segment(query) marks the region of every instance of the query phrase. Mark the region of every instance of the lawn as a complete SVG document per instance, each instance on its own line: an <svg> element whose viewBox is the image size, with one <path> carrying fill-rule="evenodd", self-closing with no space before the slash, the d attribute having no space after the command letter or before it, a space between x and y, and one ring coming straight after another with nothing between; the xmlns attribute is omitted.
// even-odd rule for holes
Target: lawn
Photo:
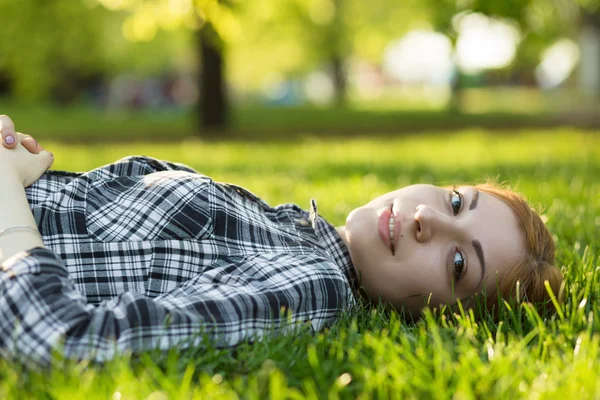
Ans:
<svg viewBox="0 0 600 400"><path fill-rule="evenodd" d="M368 132L403 134L419 131L458 129L477 127L508 129L515 127L547 127L560 123L560 116L544 111L521 113L502 111L493 111L482 113L457 113L442 109L420 110L407 110L387 105L376 105L370 106L362 104L325 108L306 106L283 107L241 106L231 109L229 130L225 132L199 132L190 111L173 109L117 110L104 110L85 103L63 107L46 104L22 104L0 98L0 113L9 115L15 122L19 131L31 134L42 140L58 137L83 143L115 141L145 141L149 140L165 142L197 136L207 139L284 140L301 137L308 132L322 136L336 136L359 135ZM598 121L590 125L598 128Z"/></svg>
<svg viewBox="0 0 600 400"><path fill-rule="evenodd" d="M527 304L504 310L504 319L498 324L487 318L477 321L467 313L444 318L433 312L417 323L406 323L395 315L365 308L346 316L329 330L314 335L304 334L269 338L253 345L243 344L235 349L215 349L207 342L202 348L121 357L103 366L58 362L48 371L28 371L0 359L0 398L107 399L262 398L431 398L572 399L600 397L600 294L599 275L600 191L600 133L561 129L489 132L477 130L421 135L376 135L365 137L319 139L309 135L290 143L276 142L207 142L191 139L169 143L78 145L44 139L43 144L56 155L54 169L87 170L128 155L142 154L185 163L219 180L242 184L271 203L294 202L306 208L311 197L318 199L320 213L335 224L343 224L349 211L382 193L408 184L424 182L443 184L479 182L489 177L510 183L541 208L558 246L557 261L566 276L565 301L558 314L545 321Z"/></svg>

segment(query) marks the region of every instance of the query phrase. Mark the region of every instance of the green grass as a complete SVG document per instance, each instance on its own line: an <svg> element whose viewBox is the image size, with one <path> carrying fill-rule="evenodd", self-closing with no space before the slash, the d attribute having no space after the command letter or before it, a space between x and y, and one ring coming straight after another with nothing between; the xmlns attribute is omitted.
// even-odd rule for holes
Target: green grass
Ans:
<svg viewBox="0 0 600 400"><path fill-rule="evenodd" d="M168 110L144 110L140 111L120 110L107 111L85 105L76 105L63 108L55 105L34 104L30 105L17 103L0 98L0 112L9 115L16 124L17 130L30 134L41 140L57 138L85 143L115 141L142 141L149 140L166 142L197 136L212 140L220 139L284 140L303 137L308 132L324 137L335 137L353 135L363 135L374 130L383 133L392 134L477 127L512 129L518 127L543 127L561 124L558 116L545 112L527 114L510 112L490 112L478 114L462 114L444 110L405 110L383 105L374 106L356 105L345 107L322 108L306 106L294 107L271 107L249 106L233 108L230 116L231 124L229 132L198 132L191 112ZM579 122L575 119L570 125Z"/></svg>
<svg viewBox="0 0 600 400"><path fill-rule="evenodd" d="M598 398L600 394L600 268L598 237L600 232L600 133L556 129L543 131L506 132L466 131L415 136L323 139L308 137L288 144L263 142L225 143L190 140L165 144L68 145L63 142L44 141L44 145L56 155L56 169L87 170L130 154L143 154L186 163L216 179L242 184L272 203L293 201L307 208L310 197L318 198L320 213L335 224L343 224L347 212L376 196L397 187L419 182L443 184L477 182L492 176L515 186L534 203L545 206L543 213L558 243L557 261L566 276L565 303L555 317L544 321L527 305L504 310L503 322L496 323L488 318L479 321L460 313L445 318L433 313L413 325L402 321L397 316L366 308L344 318L331 329L313 336L306 334L270 338L254 345L244 344L235 349L215 349L210 346L167 353L149 352L132 358L124 356L103 366L57 362L50 370L32 372L0 360L0 398L105 399L262 398L424 398L573 399Z"/></svg>

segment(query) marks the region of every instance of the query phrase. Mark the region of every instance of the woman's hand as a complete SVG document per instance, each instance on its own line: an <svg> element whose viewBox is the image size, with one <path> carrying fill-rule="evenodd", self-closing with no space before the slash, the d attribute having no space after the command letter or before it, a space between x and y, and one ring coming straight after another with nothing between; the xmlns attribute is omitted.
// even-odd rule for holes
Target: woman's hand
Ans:
<svg viewBox="0 0 600 400"><path fill-rule="evenodd" d="M3 144L0 148L0 176L9 176L16 179L26 187L34 183L53 163L53 155L49 152L45 150L30 136L15 132L13 122L6 116L0 116L0 131ZM13 138L12 142L9 138Z"/></svg>

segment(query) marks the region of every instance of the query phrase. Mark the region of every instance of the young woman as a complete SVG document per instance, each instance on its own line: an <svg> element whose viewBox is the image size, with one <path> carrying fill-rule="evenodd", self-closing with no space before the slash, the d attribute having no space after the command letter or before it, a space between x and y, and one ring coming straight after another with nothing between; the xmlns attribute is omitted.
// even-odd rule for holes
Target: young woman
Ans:
<svg viewBox="0 0 600 400"><path fill-rule="evenodd" d="M111 359L118 352L199 344L204 332L219 346L233 346L243 340L255 340L270 332L285 331L300 323L317 331L331 324L359 299L359 289L369 298L417 316L425 305L453 304L484 292L491 298L516 296L515 287L520 287L519 297L535 302L547 300L546 279L557 295L562 277L554 262L554 242L538 215L516 193L485 185L449 189L426 185L410 186L379 197L350 213L344 226L335 228L319 215L313 199L308 211L290 203L273 207L239 186L216 182L186 166L145 157L129 157L85 173L47 171L54 158L30 137L15 133L12 121L0 116L3 145L0 149L0 263L0 346L5 354L47 363L56 348L69 358Z"/></svg>

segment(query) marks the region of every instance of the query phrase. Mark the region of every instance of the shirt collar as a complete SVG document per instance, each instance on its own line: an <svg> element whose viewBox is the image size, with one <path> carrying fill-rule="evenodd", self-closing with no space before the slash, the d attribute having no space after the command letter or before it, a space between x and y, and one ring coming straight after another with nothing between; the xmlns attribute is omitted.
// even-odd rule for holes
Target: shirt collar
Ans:
<svg viewBox="0 0 600 400"><path fill-rule="evenodd" d="M358 278L349 253L348 248L334 226L329 223L323 218L318 215L317 203L314 198L310 200L309 216L309 220L314 230L316 235L327 249L335 262L345 275L354 293L358 290Z"/></svg>

